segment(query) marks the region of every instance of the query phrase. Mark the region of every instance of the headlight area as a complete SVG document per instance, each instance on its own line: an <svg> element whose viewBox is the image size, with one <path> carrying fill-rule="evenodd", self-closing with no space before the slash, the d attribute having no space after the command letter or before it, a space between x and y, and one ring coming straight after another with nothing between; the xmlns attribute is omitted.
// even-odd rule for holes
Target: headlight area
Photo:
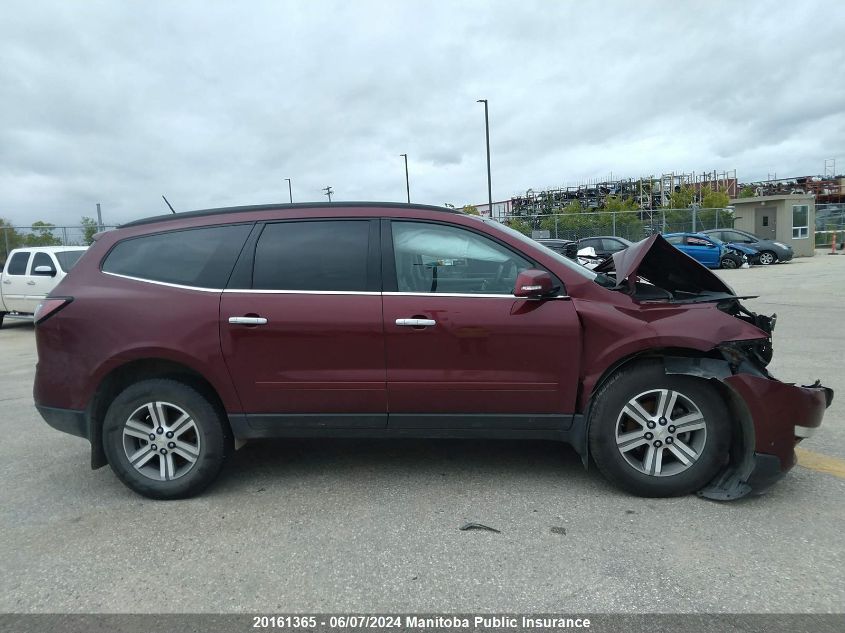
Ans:
<svg viewBox="0 0 845 633"><path fill-rule="evenodd" d="M755 339L723 342L715 348L729 365L733 374L744 373L759 375L773 379L766 368L771 360L773 352L771 337Z"/></svg>

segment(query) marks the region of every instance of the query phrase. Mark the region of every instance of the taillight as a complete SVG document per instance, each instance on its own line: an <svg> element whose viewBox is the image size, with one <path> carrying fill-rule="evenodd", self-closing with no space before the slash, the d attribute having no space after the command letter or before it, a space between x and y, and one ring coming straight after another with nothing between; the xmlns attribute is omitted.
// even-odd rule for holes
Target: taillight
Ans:
<svg viewBox="0 0 845 633"><path fill-rule="evenodd" d="M62 309L73 301L73 297L60 297L58 298L47 298L41 301L36 308L34 315L34 321L36 324L42 322Z"/></svg>

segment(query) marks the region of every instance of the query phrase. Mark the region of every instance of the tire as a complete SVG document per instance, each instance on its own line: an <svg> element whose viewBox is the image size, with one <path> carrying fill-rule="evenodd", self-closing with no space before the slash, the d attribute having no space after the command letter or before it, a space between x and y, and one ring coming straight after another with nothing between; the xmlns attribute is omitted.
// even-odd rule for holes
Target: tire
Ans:
<svg viewBox="0 0 845 633"><path fill-rule="evenodd" d="M732 258L726 257L721 260L720 265L721 263L721 268L726 269L734 269L738 268L737 263Z"/></svg>
<svg viewBox="0 0 845 633"><path fill-rule="evenodd" d="M6 313L4 312L0 312L0 328L2 328L4 318Z"/></svg>
<svg viewBox="0 0 845 633"><path fill-rule="evenodd" d="M729 455L730 419L725 403L717 390L703 379L682 375L665 375L661 362L644 362L623 367L602 386L596 396L590 417L589 438L590 451L598 468L611 483L635 495L646 497L665 497L689 494L702 488L714 478L727 461ZM672 400L671 394L676 394L674 408L663 421L655 414L663 392L667 406ZM639 414L632 408L631 401L637 402L648 417ZM670 423L685 418L684 431ZM638 422L626 411L633 411L644 423ZM697 410L700 420L694 418Z"/></svg>
<svg viewBox="0 0 845 633"><path fill-rule="evenodd" d="M135 492L152 499L178 499L196 495L214 481L233 449L232 434L221 413L198 391L180 382L166 379L152 379L135 383L119 394L107 411L103 428L103 446L111 468L121 481Z"/></svg>
<svg viewBox="0 0 845 633"><path fill-rule="evenodd" d="M771 251L762 251L759 255L758 260L761 265L771 265L777 261L777 257L775 253Z"/></svg>

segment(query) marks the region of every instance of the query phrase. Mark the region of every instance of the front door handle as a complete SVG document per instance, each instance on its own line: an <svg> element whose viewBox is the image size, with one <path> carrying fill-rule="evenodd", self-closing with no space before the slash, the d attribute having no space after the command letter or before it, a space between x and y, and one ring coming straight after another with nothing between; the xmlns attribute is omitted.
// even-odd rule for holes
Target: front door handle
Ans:
<svg viewBox="0 0 845 633"><path fill-rule="evenodd" d="M3 283L7 285L11 285L11 280L4 280Z"/></svg>
<svg viewBox="0 0 845 633"><path fill-rule="evenodd" d="M233 317L229 317L228 321L230 324L245 325L263 325L268 322L266 318L262 317L234 316Z"/></svg>
<svg viewBox="0 0 845 633"><path fill-rule="evenodd" d="M28 285L33 286L37 283L31 280L26 282L27 284Z"/></svg>
<svg viewBox="0 0 845 633"><path fill-rule="evenodd" d="M395 320L395 324L398 326L417 327L426 327L435 326L437 322L433 319L421 318L400 318Z"/></svg>

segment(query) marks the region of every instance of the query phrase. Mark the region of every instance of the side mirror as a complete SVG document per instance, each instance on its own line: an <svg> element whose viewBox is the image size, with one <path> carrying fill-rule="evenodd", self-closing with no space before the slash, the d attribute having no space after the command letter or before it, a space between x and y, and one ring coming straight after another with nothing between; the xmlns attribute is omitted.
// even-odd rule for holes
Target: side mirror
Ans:
<svg viewBox="0 0 845 633"><path fill-rule="evenodd" d="M36 266L33 272L33 274L40 276L45 276L54 277L56 274L56 270L50 266L42 265L40 266Z"/></svg>
<svg viewBox="0 0 845 633"><path fill-rule="evenodd" d="M548 272L534 269L529 269L519 273L516 280L514 294L516 297L529 298L540 298L549 294L555 290L552 278Z"/></svg>

